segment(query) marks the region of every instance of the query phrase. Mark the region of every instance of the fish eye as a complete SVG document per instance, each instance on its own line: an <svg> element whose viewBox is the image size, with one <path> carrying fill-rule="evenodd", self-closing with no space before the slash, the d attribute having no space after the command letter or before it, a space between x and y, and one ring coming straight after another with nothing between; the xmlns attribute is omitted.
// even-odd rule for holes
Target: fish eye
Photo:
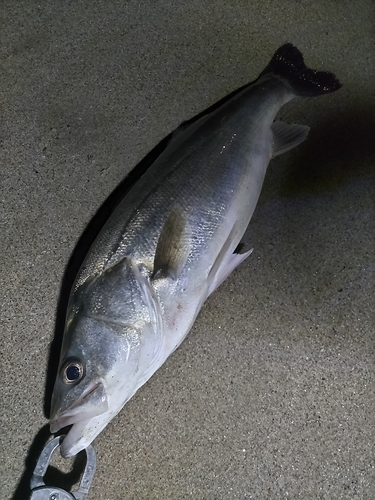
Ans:
<svg viewBox="0 0 375 500"><path fill-rule="evenodd" d="M65 362L62 368L62 375L63 381L67 384L72 384L77 382L81 380L84 374L84 370L83 365L79 360L70 359Z"/></svg>

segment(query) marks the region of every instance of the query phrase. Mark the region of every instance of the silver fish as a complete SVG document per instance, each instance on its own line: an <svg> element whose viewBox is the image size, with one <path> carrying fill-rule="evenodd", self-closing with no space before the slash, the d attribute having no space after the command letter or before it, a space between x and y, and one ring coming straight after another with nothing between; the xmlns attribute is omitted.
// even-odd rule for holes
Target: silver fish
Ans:
<svg viewBox="0 0 375 500"><path fill-rule="evenodd" d="M306 138L309 128L301 125L289 125L273 119L284 104L298 96L312 96L333 92L341 86L333 74L309 69L304 64L302 54L290 43L277 50L270 63L255 82L244 87L215 109L175 133L169 145L123 199L106 223L93 244L79 272L71 292L58 372L53 392L50 426L52 434L66 426L73 424L62 444L61 451L64 457L73 456L89 445L134 394L165 361L186 337L205 300L252 251L240 254L235 251L249 223L257 203L268 164L271 158L298 145Z"/></svg>

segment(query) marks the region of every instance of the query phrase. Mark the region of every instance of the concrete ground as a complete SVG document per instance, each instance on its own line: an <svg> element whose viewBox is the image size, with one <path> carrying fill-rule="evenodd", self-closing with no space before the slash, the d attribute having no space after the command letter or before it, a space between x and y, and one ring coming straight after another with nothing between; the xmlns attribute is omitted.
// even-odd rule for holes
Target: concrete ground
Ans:
<svg viewBox="0 0 375 500"><path fill-rule="evenodd" d="M244 2L237 0L175 2L167 1L3 1L1 9L1 224L0 248L1 368L1 499L28 499L28 484L35 460L49 435L46 423L51 381L47 376L58 354L52 345L52 363L48 362L55 331L61 333L67 266L74 249L95 213L128 172L182 121L188 119L258 75L279 45L289 40L300 48L309 66L334 71L345 86L333 95L289 103L279 114L284 121L311 125L311 133L304 145L272 161L258 206L244 241L255 248L253 254L206 303L186 341L95 440L98 465L89 500L172 499L375 499L374 466L374 313L375 245L374 88L373 1L293 0ZM78 473L75 466L65 479L53 468L47 479L54 484L73 484ZM73 461L55 458L55 467L69 472Z"/></svg>

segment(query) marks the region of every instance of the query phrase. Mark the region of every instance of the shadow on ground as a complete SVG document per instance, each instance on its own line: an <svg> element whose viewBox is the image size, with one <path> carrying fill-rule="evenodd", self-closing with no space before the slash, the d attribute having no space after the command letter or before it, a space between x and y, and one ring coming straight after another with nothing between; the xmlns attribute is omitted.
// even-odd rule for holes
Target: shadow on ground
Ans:
<svg viewBox="0 0 375 500"><path fill-rule="evenodd" d="M355 109L349 108L333 116L329 116L312 128L303 147L296 151L281 184L280 195L287 197L303 194L312 194L333 191L349 183L351 179L364 176L374 172L375 144L373 140L374 120L374 114L372 110L361 108Z"/></svg>

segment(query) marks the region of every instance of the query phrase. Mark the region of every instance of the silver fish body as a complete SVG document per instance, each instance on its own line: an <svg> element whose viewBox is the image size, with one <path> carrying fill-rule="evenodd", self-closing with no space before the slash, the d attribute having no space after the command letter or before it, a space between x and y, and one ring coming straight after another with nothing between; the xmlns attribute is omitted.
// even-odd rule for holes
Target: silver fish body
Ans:
<svg viewBox="0 0 375 500"><path fill-rule="evenodd" d="M314 72L314 78L303 64L302 55L289 44L280 48L269 65L256 82L244 88L214 111L204 116L191 125L176 132L169 145L120 203L105 225L88 253L73 287L69 303L59 369L52 400L51 431L73 424L61 447L64 456L73 456L90 443L133 395L163 363L185 338L205 300L220 284L250 253L238 254L234 253L249 223L258 200L268 164L272 156L290 149L306 139L308 127L274 122L276 114L283 105L298 95L315 95L335 90L340 86L332 74ZM295 60L311 79L308 87L285 63Z"/></svg>

